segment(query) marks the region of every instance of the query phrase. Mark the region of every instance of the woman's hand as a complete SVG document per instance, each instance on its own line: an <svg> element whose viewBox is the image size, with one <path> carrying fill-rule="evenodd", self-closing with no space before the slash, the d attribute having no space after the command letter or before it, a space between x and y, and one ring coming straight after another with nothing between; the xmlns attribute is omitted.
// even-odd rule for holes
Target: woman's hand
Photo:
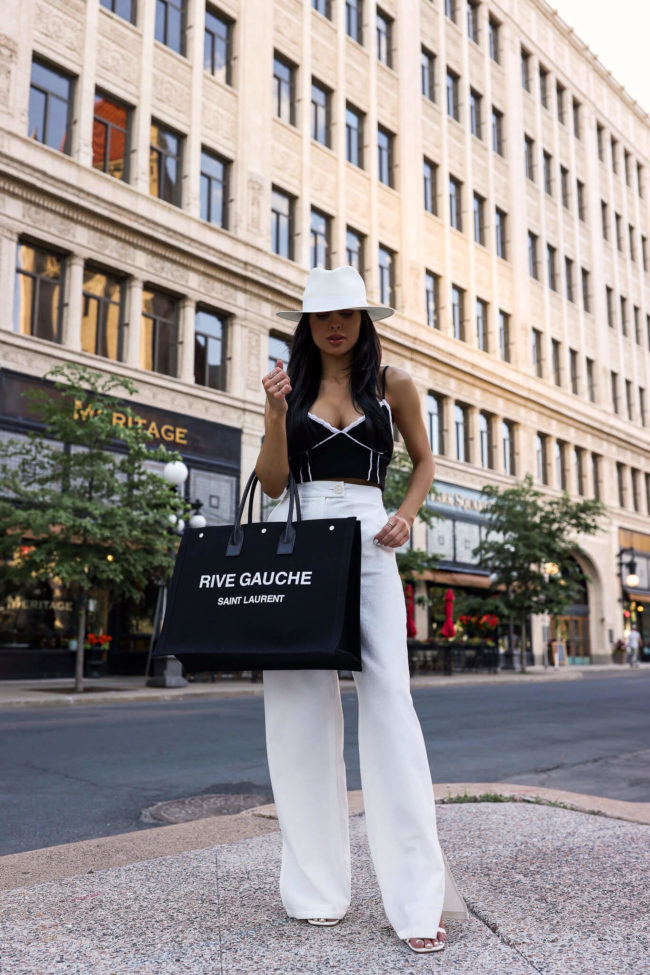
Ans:
<svg viewBox="0 0 650 975"><path fill-rule="evenodd" d="M286 414L288 408L286 400L286 396L291 392L291 384L288 376L283 367L283 363L281 359L277 359L275 368L263 378L262 382L267 398L267 402L269 407L273 412L281 414Z"/></svg>
<svg viewBox="0 0 650 975"><path fill-rule="evenodd" d="M410 538L411 525L407 518L397 513L390 516L386 524L377 534L373 540L375 544L390 548L396 548L402 546Z"/></svg>

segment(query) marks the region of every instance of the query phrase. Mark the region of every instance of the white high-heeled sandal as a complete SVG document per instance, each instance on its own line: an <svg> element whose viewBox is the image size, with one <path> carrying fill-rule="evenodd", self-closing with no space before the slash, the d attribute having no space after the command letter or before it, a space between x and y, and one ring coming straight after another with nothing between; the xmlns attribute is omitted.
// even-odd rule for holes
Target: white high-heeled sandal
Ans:
<svg viewBox="0 0 650 975"><path fill-rule="evenodd" d="M341 919L311 918L306 921L315 926L333 926L339 923Z"/></svg>
<svg viewBox="0 0 650 975"><path fill-rule="evenodd" d="M436 934L444 933L445 937L444 941L437 938L422 938L424 937L407 938L403 939L410 949L415 953L432 953L444 950L446 943L446 938L447 932L445 926L441 923L438 928ZM423 941L428 940L437 942L436 944L431 946L424 946L421 948L414 947L410 942L414 940L416 941L420 940Z"/></svg>

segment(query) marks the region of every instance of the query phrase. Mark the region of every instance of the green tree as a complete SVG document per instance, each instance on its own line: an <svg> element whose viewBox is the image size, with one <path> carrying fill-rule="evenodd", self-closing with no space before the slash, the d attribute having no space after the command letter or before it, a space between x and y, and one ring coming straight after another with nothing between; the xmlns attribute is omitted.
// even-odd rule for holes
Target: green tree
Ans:
<svg viewBox="0 0 650 975"><path fill-rule="evenodd" d="M400 447L395 449L392 460L387 470L383 499L384 506L389 511L396 511L399 507L408 487L408 482L412 472L412 463L408 454L405 449ZM409 549L404 552L396 552L398 569L403 582L412 581L419 574L436 566L439 558L420 549ZM422 520L428 526L432 525L435 520L440 517L425 502L418 511L417 518ZM429 497L436 495L432 487Z"/></svg>
<svg viewBox="0 0 650 975"><path fill-rule="evenodd" d="M486 535L474 550L482 566L491 572L491 590L497 597L494 610L509 619L511 638L513 622L518 621L520 629L521 669L525 672L526 623L528 616L541 613L561 614L576 597L581 571L574 558L575 554L584 554L577 540L580 535L592 535L601 529L598 521L605 509L601 502L589 498L573 503L566 491L559 497L549 497L533 486L532 478L528 473L522 482L513 487L503 488L493 485L484 486L481 493L491 501L487 510L488 521Z"/></svg>
<svg viewBox="0 0 650 975"><path fill-rule="evenodd" d="M147 581L170 571L174 555L168 528L174 517L187 512L187 504L144 462L177 460L179 456L161 447L152 449L151 438L128 406L117 400L116 393L132 395L137 390L132 382L69 363L54 368L45 376L54 382L55 395L42 390L30 394L31 405L44 427L43 433L7 443L0 467L0 585L5 592L32 581L52 581L69 588L75 602L77 623L75 691L83 691L83 670L89 593L93 590L107 590L111 598L128 597L140 601ZM114 410L126 419L119 425L114 424Z"/></svg>

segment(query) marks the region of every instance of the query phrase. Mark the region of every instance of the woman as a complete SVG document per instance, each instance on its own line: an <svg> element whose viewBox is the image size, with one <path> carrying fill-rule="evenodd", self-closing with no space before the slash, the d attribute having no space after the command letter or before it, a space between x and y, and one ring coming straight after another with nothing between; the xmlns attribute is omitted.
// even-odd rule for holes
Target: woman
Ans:
<svg viewBox="0 0 650 975"><path fill-rule="evenodd" d="M387 917L398 935L418 954L441 951L447 938L441 914L466 917L466 908L447 870L437 838L433 792L423 736L411 699L406 643L405 601L393 551L408 540L414 519L432 484L434 467L416 388L408 373L393 367L380 369L381 349L373 322L394 313L390 308L368 306L363 280L352 267L311 270L305 289L302 312L281 311L278 316L298 322L287 372L280 359L265 379L265 436L255 469L265 492L274 499L283 492L291 469L298 484L303 518L355 517L360 521L362 541L361 596L362 671L353 673L359 701L359 751L367 833ZM268 763L284 845L279 889L288 915L321 925L335 925L343 918L350 903L350 866L347 793L343 752L343 720L337 672L333 670L265 671L264 692ZM382 504L382 489L393 446L393 420L400 431L414 468L400 509L389 518ZM272 511L272 520L286 520L288 500L284 500Z"/></svg>

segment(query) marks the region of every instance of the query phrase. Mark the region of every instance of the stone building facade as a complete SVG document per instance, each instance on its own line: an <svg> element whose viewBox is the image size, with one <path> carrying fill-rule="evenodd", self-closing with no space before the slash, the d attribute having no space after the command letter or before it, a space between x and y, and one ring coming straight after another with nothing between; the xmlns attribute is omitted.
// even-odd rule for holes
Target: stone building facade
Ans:
<svg viewBox="0 0 650 975"><path fill-rule="evenodd" d="M428 534L419 527L414 541L444 556L430 583L482 591L488 582L471 558L482 529L480 490L485 483L509 484L529 471L547 492L601 497L609 511L602 533L585 543L585 598L569 615L575 661L607 661L624 627L621 581L633 556L639 577L629 618L639 620L650 597L650 277L650 128L648 118L544 0L217 0L4 0L0 14L0 369L4 393L0 437L23 434L27 428L14 393L61 361L74 360L136 380L138 408L170 430L196 418L214 424L214 444L184 452L191 471L189 492L201 496L209 522L230 520L241 474L252 469L263 432L262 376L270 359L285 354L292 334L273 312L298 300L310 265L356 263L365 276L370 302L390 301L398 314L379 325L386 361L409 369L420 391L437 462L438 508L448 517ZM550 632L542 619L533 621L533 646L538 658ZM424 609L417 609L420 636L428 629Z"/></svg>

